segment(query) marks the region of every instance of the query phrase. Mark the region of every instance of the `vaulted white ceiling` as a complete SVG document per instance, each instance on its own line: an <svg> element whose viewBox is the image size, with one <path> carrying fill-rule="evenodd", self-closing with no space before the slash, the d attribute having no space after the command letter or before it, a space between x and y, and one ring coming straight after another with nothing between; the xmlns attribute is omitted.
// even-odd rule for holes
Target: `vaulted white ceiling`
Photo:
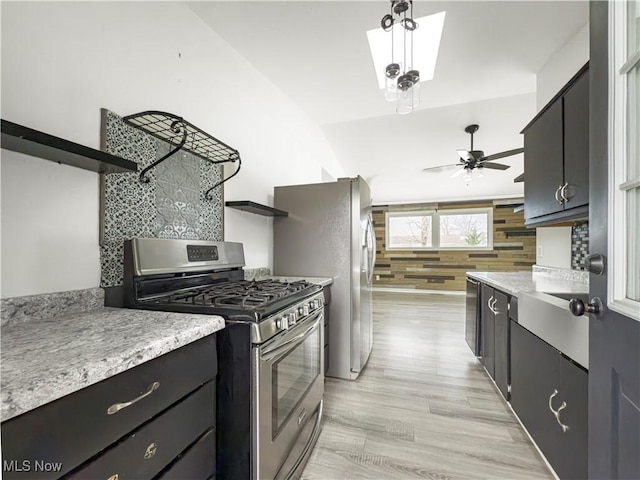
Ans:
<svg viewBox="0 0 640 480"><path fill-rule="evenodd" d="M474 138L475 147L489 154L522 146L521 130L536 113L536 75L551 56L588 22L588 3L581 1L556 2L552 1L414 1L414 16L419 17L443 11L447 12L434 79L422 84L421 105L412 114L402 116L395 113L395 105L385 101L378 87L365 31L379 27L381 17L390 10L388 0L375 1L262 1L190 2L191 9L256 68L291 98L319 124L348 176L361 175L370 183L375 204L387 203L495 198L523 195L522 184L514 184L512 179L523 172L522 154L500 160L513 166L507 171L485 171L483 177L466 186L461 177L449 178L452 172L425 173L422 168L458 162L455 149L469 149L469 136L463 131L466 125L476 123L481 126Z"/></svg>

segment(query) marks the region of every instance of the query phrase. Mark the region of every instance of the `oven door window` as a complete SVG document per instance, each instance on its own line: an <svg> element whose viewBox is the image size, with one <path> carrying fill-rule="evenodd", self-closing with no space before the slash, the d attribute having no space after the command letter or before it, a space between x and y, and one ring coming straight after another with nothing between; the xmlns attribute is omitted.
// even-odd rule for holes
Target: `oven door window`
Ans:
<svg viewBox="0 0 640 480"><path fill-rule="evenodd" d="M321 340L319 328L314 328L304 341L296 346L293 350L289 352L272 364L273 422L272 436L275 438L283 425L295 411L303 398L320 374L320 362Z"/></svg>

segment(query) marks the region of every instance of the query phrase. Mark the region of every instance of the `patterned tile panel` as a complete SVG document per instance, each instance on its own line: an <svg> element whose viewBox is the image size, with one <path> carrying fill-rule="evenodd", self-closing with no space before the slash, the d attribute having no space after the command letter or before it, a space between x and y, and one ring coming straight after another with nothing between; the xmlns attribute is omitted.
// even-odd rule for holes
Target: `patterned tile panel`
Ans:
<svg viewBox="0 0 640 480"><path fill-rule="evenodd" d="M223 195L222 186L213 191L213 200L205 200L204 193L222 178L222 166L209 163L189 153L179 152L148 172L149 183L139 182L139 173L126 173L105 175L101 187L102 203L101 274L101 287L109 287L121 285L123 281L123 242L132 237L223 240ZM135 161L139 166L139 171L169 152L170 145L124 123L121 117L110 111L103 110L102 123L102 147L104 151Z"/></svg>
<svg viewBox="0 0 640 480"><path fill-rule="evenodd" d="M587 222L582 224L577 224L572 227L571 262L571 268L575 270L587 270L585 264L586 258L589 253L589 226Z"/></svg>

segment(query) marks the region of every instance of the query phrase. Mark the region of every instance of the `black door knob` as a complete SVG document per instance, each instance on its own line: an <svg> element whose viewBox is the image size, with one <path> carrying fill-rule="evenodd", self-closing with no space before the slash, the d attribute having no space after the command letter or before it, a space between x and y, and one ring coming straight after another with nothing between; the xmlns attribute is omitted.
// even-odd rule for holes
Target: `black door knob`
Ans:
<svg viewBox="0 0 640 480"><path fill-rule="evenodd" d="M585 306L584 302L577 298L571 298L569 304L569 308L571 312L574 316L581 316L586 313L590 313L599 314L602 309L602 302L597 298L593 298L590 303Z"/></svg>

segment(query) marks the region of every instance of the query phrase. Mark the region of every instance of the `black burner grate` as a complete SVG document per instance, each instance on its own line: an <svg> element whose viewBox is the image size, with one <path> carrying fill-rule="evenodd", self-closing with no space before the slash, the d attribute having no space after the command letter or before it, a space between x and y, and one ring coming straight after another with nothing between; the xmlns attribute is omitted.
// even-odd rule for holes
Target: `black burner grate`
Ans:
<svg viewBox="0 0 640 480"><path fill-rule="evenodd" d="M262 280L260 281L247 281L229 282L180 292L164 298L161 303L193 304L193 305L227 307L232 306L248 308L267 306L275 302L283 299L309 288L313 285L305 281L286 283L273 280Z"/></svg>

